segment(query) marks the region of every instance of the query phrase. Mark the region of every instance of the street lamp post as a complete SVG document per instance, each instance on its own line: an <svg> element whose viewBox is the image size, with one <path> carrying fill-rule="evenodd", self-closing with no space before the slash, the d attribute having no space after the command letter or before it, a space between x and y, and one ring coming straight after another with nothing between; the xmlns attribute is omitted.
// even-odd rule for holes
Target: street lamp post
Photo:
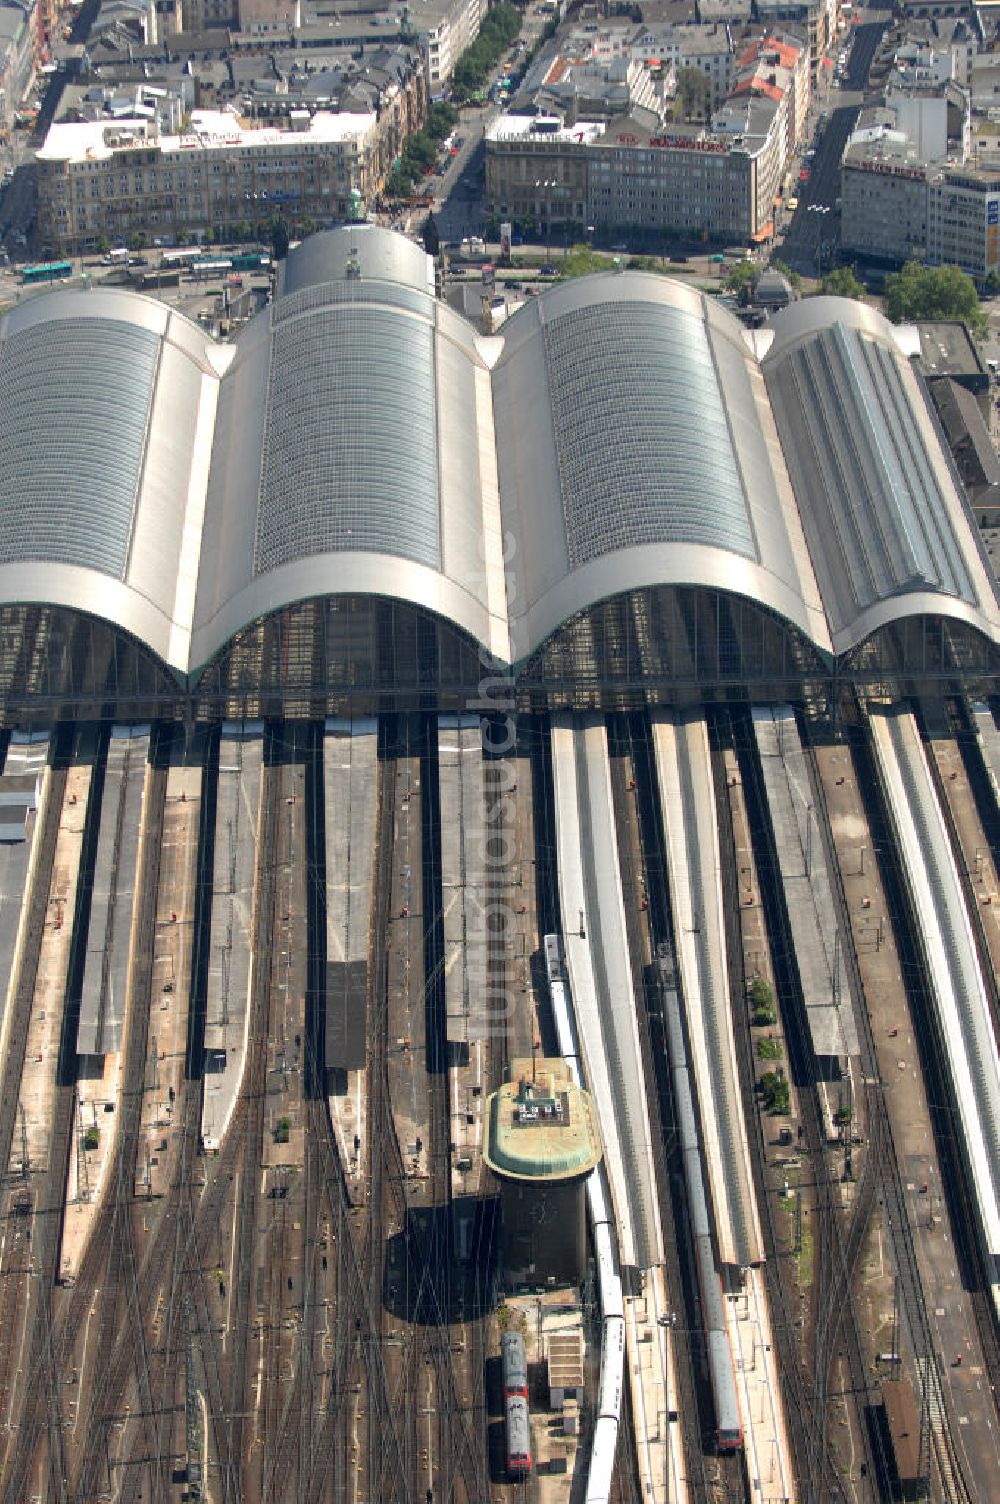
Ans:
<svg viewBox="0 0 1000 1504"><path fill-rule="evenodd" d="M815 257L818 277L822 279L823 271L823 254L829 248L831 252L831 265L832 263L832 254L835 248L836 240L823 240L822 218L830 213L832 208L828 205L812 204L807 209L808 213L817 215L820 219L819 236L815 252Z"/></svg>
<svg viewBox="0 0 1000 1504"><path fill-rule="evenodd" d="M536 199L536 203L543 202L546 225L546 256L548 260L550 250L551 236L552 201L551 192L557 185L556 180L536 180L534 184L534 190L541 190L544 195L544 201Z"/></svg>

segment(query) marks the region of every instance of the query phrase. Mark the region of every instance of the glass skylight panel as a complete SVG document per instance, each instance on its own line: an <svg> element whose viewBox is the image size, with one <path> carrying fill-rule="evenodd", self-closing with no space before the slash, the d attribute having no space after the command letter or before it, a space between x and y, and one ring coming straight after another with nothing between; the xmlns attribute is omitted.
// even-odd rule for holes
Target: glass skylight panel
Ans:
<svg viewBox="0 0 1000 1504"><path fill-rule="evenodd" d="M124 577L155 378L160 338L153 332L110 319L64 318L16 332L0 345L0 564L33 559L85 566L119 578Z"/></svg>
<svg viewBox="0 0 1000 1504"><path fill-rule="evenodd" d="M274 322L278 324L311 310L347 303L362 302L399 308L429 317L433 317L434 301L426 292L396 284L364 278L356 280L348 279L308 286L284 295L274 306Z"/></svg>
<svg viewBox="0 0 1000 1504"><path fill-rule="evenodd" d="M648 544L676 542L717 546L753 559L758 554L705 326L699 317L660 304L639 302L583 308L561 315L545 326L545 344L570 561L574 568L614 550Z"/></svg>
<svg viewBox="0 0 1000 1504"><path fill-rule="evenodd" d="M255 546L255 573L261 574L301 557L330 552L359 551L393 554L436 569L441 566L433 334L431 324L384 309L357 305L321 309L311 316L280 324L273 337Z"/></svg>
<svg viewBox="0 0 1000 1504"><path fill-rule="evenodd" d="M836 325L788 356L801 408L799 421L810 434L812 453L827 456L820 469L830 493L825 504L835 518L834 527L842 542L858 600L862 605L917 581L968 601L974 598L971 582L941 494L925 439L903 389L897 359L880 345Z"/></svg>

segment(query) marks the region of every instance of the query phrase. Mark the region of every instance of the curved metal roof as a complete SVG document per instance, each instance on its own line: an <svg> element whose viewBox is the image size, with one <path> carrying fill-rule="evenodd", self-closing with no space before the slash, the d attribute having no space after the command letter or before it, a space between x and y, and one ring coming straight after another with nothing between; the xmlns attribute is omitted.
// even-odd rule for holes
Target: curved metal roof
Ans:
<svg viewBox="0 0 1000 1504"><path fill-rule="evenodd" d="M206 342L197 327L150 299L111 289L58 290L22 302L0 318L0 600L53 604L99 615L121 626L174 668L186 672L207 459L218 382Z"/></svg>
<svg viewBox="0 0 1000 1504"><path fill-rule="evenodd" d="M451 310L415 287L354 275L302 286L280 299L240 336L233 365L223 380L214 447L192 663L200 667L247 623L283 605L315 595L363 592L406 599L456 623L503 660L508 653L489 377L469 325ZM353 229L317 238L345 243ZM400 239L380 230L376 242Z"/></svg>
<svg viewBox="0 0 1000 1504"><path fill-rule="evenodd" d="M867 306L820 297L791 307L763 332L761 360L741 326L710 299L679 283L646 274L601 275L560 284L526 305L490 340L427 291L427 256L405 239L369 225L316 236L290 257L285 292L229 345L209 344L197 327L159 303L127 291L58 289L24 301L0 317L0 602L60 605L110 621L183 675L201 669L248 623L310 597L370 595L405 600L455 625L504 663L525 661L559 627L594 605L634 589L683 584L741 594L785 619L825 654L849 652L882 624L917 613L951 615L1000 642L999 601L966 500L924 388L891 326Z"/></svg>
<svg viewBox="0 0 1000 1504"><path fill-rule="evenodd" d="M400 318L396 309L355 304L327 306L299 319L282 320L273 330L267 386L262 466L257 508L254 571L258 576L304 555L352 550L396 554L438 570L441 560L436 452L437 406L434 382L434 325L431 305L423 318ZM406 469L397 462L402 436L408 438ZM387 469L386 457L395 451L397 463ZM394 367L397 379L385 379Z"/></svg>
<svg viewBox="0 0 1000 1504"><path fill-rule="evenodd" d="M493 378L504 530L517 546L507 565L513 657L522 661L563 621L601 599L639 586L673 584L712 585L760 600L793 623L825 652L831 645L757 365L736 319L685 285L654 276L609 274L566 283L527 305L508 323Z"/></svg>
<svg viewBox="0 0 1000 1504"><path fill-rule="evenodd" d="M373 224L359 223L312 235L289 253L283 265L282 293L286 295L348 277L352 261L363 280L371 279L401 284L425 292L434 293L433 262L421 246L403 236Z"/></svg>
<svg viewBox="0 0 1000 1504"><path fill-rule="evenodd" d="M774 339L763 361L766 382L816 570L836 652L846 652L888 621L916 614L948 615L968 622L996 638L1000 625L997 597L966 500L923 384L902 353L894 328L874 311L839 299L812 299L790 318L784 313L774 320Z"/></svg>

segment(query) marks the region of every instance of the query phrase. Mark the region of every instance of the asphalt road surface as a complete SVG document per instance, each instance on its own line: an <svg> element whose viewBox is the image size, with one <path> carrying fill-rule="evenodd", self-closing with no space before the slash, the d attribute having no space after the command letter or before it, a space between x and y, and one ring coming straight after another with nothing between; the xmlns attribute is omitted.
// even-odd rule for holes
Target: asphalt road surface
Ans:
<svg viewBox="0 0 1000 1504"><path fill-rule="evenodd" d="M816 155L809 164L809 179L798 184L799 205L786 230L780 256L794 270L808 276L823 276L835 262L839 231L839 217L836 206L840 191L840 165L847 142L855 126L867 89L870 70L882 35L891 17L882 12L878 17L854 28L844 87L830 95L837 103L816 143Z"/></svg>

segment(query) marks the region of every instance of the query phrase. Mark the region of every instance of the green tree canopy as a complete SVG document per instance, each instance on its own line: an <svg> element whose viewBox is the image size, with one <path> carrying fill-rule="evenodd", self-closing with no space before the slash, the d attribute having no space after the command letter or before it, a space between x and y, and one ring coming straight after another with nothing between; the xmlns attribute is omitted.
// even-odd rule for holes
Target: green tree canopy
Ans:
<svg viewBox="0 0 1000 1504"><path fill-rule="evenodd" d="M493 66L517 36L521 28L521 15L516 6L504 1L489 11L483 22L476 40L461 54L454 67L452 75L453 97L463 101L484 84Z"/></svg>
<svg viewBox="0 0 1000 1504"><path fill-rule="evenodd" d="M591 247L585 244L574 244L571 250L559 262L560 275L566 277L578 277L609 270L614 264L611 259L594 251Z"/></svg>
<svg viewBox="0 0 1000 1504"><path fill-rule="evenodd" d="M825 294L859 300L864 297L866 289L856 276L852 268L844 266L835 268L822 279L821 290Z"/></svg>
<svg viewBox="0 0 1000 1504"><path fill-rule="evenodd" d="M455 127L459 119L459 112L449 103L442 101L431 104L424 127L426 134L436 141L442 140Z"/></svg>
<svg viewBox="0 0 1000 1504"><path fill-rule="evenodd" d="M288 254L290 239L288 227L283 218L276 216L270 221L270 239L273 259L276 261L283 260Z"/></svg>
<svg viewBox="0 0 1000 1504"><path fill-rule="evenodd" d="M790 283L792 287L798 289L801 285L801 277L799 273L795 271L782 259L775 257L770 259L769 264L770 268L780 273L786 277Z"/></svg>
<svg viewBox="0 0 1000 1504"><path fill-rule="evenodd" d="M736 263L727 274L725 281L725 285L729 290L737 293L749 287L755 280L757 273L756 267L748 258Z"/></svg>
<svg viewBox="0 0 1000 1504"><path fill-rule="evenodd" d="M711 83L707 75L697 68L689 67L681 67L677 76L676 112L685 118L707 119L710 110L712 89Z"/></svg>
<svg viewBox="0 0 1000 1504"><path fill-rule="evenodd" d="M424 130L419 130L409 137L404 148L404 159L408 159L425 171L429 171L433 166L437 158L437 149L436 144Z"/></svg>
<svg viewBox="0 0 1000 1504"><path fill-rule="evenodd" d="M962 320L975 330L983 328L985 323L974 281L956 266L926 267L915 261L908 261L900 272L887 278L885 290L885 311L891 321L918 320Z"/></svg>

